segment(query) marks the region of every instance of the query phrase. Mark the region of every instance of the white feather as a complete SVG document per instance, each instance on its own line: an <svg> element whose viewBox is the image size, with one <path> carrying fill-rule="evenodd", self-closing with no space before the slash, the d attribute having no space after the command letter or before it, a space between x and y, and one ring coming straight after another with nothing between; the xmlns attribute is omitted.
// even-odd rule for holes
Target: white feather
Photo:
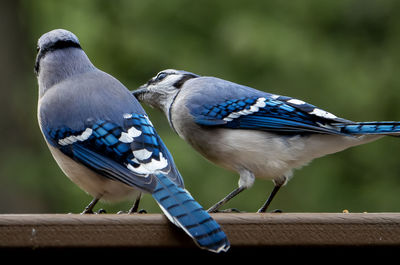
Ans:
<svg viewBox="0 0 400 265"><path fill-rule="evenodd" d="M245 109L244 109L240 111L239 110L238 114L243 115L248 115L254 113L252 111Z"/></svg>
<svg viewBox="0 0 400 265"><path fill-rule="evenodd" d="M90 128L86 128L86 130L80 135L76 136L76 139L79 141L84 141L88 139L90 137L92 133L92 129Z"/></svg>
<svg viewBox="0 0 400 265"><path fill-rule="evenodd" d="M168 166L168 161L163 156L161 152L159 160L152 159L149 163L143 165L150 171L153 172L161 171L159 170L163 169Z"/></svg>
<svg viewBox="0 0 400 265"><path fill-rule="evenodd" d="M122 132L120 138L118 140L121 142L125 143L129 143L133 142L133 137L129 136L129 134L124 132Z"/></svg>
<svg viewBox="0 0 400 265"><path fill-rule="evenodd" d="M297 105L301 105L305 104L305 102L301 100L296 99L292 99L286 102Z"/></svg>
<svg viewBox="0 0 400 265"><path fill-rule="evenodd" d="M128 119L132 118L132 114L128 113L124 113L126 114L123 114L124 119Z"/></svg>
<svg viewBox="0 0 400 265"><path fill-rule="evenodd" d="M76 136L72 135L65 138L59 140L58 143L63 146L72 144L78 141L84 141L88 139L91 135L92 133L92 129L90 128L88 128L84 131L83 131L81 135Z"/></svg>
<svg viewBox="0 0 400 265"><path fill-rule="evenodd" d="M139 136L143 133L141 131L136 129L137 128L131 127L127 132L129 136L134 138Z"/></svg>
<svg viewBox="0 0 400 265"><path fill-rule="evenodd" d="M161 152L160 155L159 160L152 159L149 163L141 163L139 167L136 168L129 164L128 164L127 168L132 171L140 175L144 175L144 177L146 177L150 174L155 174L163 171L161 170L165 168L168 166L168 161L163 156Z"/></svg>
<svg viewBox="0 0 400 265"><path fill-rule="evenodd" d="M258 99L257 100L255 104L253 105L260 108L262 108L266 106L265 100L267 100L263 97L262 97Z"/></svg>
<svg viewBox="0 0 400 265"><path fill-rule="evenodd" d="M228 122L241 116L249 115L259 111L259 108L262 108L266 106L265 100L267 99L263 98L264 97L257 99L256 103L249 107L251 108L247 109L244 109L237 112L233 112L231 113L226 117L222 120L228 121Z"/></svg>
<svg viewBox="0 0 400 265"><path fill-rule="evenodd" d="M136 168L134 167L130 164L128 164L127 167L128 169L137 174L142 175L145 177L146 177L150 174L153 172L149 172L142 164L138 167Z"/></svg>
<svg viewBox="0 0 400 265"><path fill-rule="evenodd" d="M146 116L144 116L149 124L153 127L154 127L152 123L149 118L145 115Z"/></svg>
<svg viewBox="0 0 400 265"><path fill-rule="evenodd" d="M254 105L253 104L250 108L250 110L252 113L257 112L259 111L259 107L258 107Z"/></svg>
<svg viewBox="0 0 400 265"><path fill-rule="evenodd" d="M124 143L132 143L134 139L132 139L139 136L143 133L132 126L127 132L122 132L120 138L118 140Z"/></svg>
<svg viewBox="0 0 400 265"><path fill-rule="evenodd" d="M316 116L328 119L333 119L337 118L336 116L331 113L328 112L317 108L316 108L311 112L308 114L316 115Z"/></svg>
<svg viewBox="0 0 400 265"><path fill-rule="evenodd" d="M135 158L139 159L140 160L144 160L150 158L152 154L153 153L145 149L140 149L142 150L136 150L132 152Z"/></svg>
<svg viewBox="0 0 400 265"><path fill-rule="evenodd" d="M240 117L241 115L236 112L232 112L232 113L228 115L228 118L230 118L234 119Z"/></svg>

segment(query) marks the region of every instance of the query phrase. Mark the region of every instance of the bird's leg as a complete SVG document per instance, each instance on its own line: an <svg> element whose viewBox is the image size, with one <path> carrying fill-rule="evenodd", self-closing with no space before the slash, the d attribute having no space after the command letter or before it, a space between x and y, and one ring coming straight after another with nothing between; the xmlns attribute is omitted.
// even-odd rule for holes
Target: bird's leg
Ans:
<svg viewBox="0 0 400 265"><path fill-rule="evenodd" d="M208 213L217 212L220 207L226 203L231 199L240 193L244 190L251 187L254 183L255 178L254 174L250 171L246 169L240 169L239 172L240 176L238 184L238 188L237 188L230 193L224 198L215 204L215 205L208 209ZM236 209L232 209L232 211L239 212L241 212L240 211Z"/></svg>
<svg viewBox="0 0 400 265"><path fill-rule="evenodd" d="M275 183L275 185L271 193L266 201L263 205L258 211L258 213L265 213L268 207L272 201L274 197L279 190L281 188L282 184L279 184Z"/></svg>
<svg viewBox="0 0 400 265"><path fill-rule="evenodd" d="M81 214L93 214L93 209L95 205L96 205L100 198L95 197L89 204L89 205L86 206L84 210Z"/></svg>
<svg viewBox="0 0 400 265"><path fill-rule="evenodd" d="M144 210L140 210L138 213L138 209L141 197L141 195L143 194L139 193L135 201L134 202L133 206L131 208L128 212L128 214L140 213L147 212Z"/></svg>
<svg viewBox="0 0 400 265"><path fill-rule="evenodd" d="M140 201L140 195L134 202L133 206L129 209L128 214L130 214L137 213Z"/></svg>
<svg viewBox="0 0 400 265"><path fill-rule="evenodd" d="M225 197L210 208L207 211L207 212L212 213L217 212L219 208L241 192L247 188L243 186L240 186L234 190Z"/></svg>

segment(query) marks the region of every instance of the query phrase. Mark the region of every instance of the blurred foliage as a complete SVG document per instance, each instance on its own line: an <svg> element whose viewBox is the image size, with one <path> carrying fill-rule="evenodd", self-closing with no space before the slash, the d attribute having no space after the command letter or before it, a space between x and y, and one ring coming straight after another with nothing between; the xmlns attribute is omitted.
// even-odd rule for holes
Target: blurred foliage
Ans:
<svg viewBox="0 0 400 265"><path fill-rule="evenodd" d="M273 93L292 96L309 102L345 118L355 120L400 120L400 78L398 74L400 63L400 2L371 0L333 1L242 1L238 0L222 1L209 0L197 1L176 0L162 1L149 0L135 1L23 0L19 1L0 1L0 30L2 38L0 45L1 136L2 146L0 153L0 213L80 212L91 198L66 178L53 160L40 134L36 119L37 84L33 69L37 40L43 33L56 28L65 28L75 33L89 57L96 66L120 79L127 87L133 90L161 70L167 68L183 69L203 75L216 76ZM271 206L285 211L308 212L366 211L370 212L399 211L400 171L399 157L400 141L392 136L378 141L315 160L311 165L296 171L293 179L279 193ZM204 159L174 133L161 113L146 107L155 127L170 149L185 180L186 187L206 209L237 186L238 175L215 166ZM257 180L254 186L226 205L248 211L256 211L264 201L272 188L271 181ZM145 195L140 206L152 212L160 212L150 195ZM118 204L100 204L110 212L130 208L131 201Z"/></svg>

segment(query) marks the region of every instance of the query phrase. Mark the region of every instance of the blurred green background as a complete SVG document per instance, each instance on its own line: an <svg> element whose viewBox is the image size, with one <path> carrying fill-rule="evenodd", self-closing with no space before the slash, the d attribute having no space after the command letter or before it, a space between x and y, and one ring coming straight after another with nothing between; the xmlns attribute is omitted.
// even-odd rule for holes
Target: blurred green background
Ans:
<svg viewBox="0 0 400 265"><path fill-rule="evenodd" d="M348 119L359 121L376 120L400 120L400 1L363 0L343 1L242 1L238 0L222 1L209 0L199 1L172 0L114 1L31 1L0 1L0 111L1 115L0 182L0 213L51 213L80 212L91 199L63 175L48 151L38 127L36 118L37 84L33 71L37 39L44 33L56 28L64 28L75 33L89 57L96 66L118 78L130 89L135 89L161 70L167 68L185 69L199 74L216 76L273 93L299 98ZM271 206L287 212L340 212L344 209L354 212L383 212L400 210L400 138L387 137L376 142L317 159L302 169L296 171L293 179L278 194ZM184 178L186 187L206 209L237 186L238 175L213 165L199 155L170 129L165 118L160 112L146 107L151 120L171 151ZM255 185L230 202L227 206L251 212L259 208L273 187L270 181L256 180ZM110 213L130 208L131 201L118 204L99 204ZM161 212L150 196L145 195L140 206L151 212Z"/></svg>

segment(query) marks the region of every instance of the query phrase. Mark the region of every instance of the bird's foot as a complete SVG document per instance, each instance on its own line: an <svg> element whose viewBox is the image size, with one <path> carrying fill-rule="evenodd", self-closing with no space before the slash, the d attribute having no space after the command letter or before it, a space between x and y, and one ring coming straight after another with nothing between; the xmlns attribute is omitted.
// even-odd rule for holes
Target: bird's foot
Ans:
<svg viewBox="0 0 400 265"><path fill-rule="evenodd" d="M93 210L91 209L85 208L83 212L81 212L81 215L88 214L94 214Z"/></svg>
<svg viewBox="0 0 400 265"><path fill-rule="evenodd" d="M141 209L141 210L133 212L131 211L118 211L117 214L145 214L148 212L144 209Z"/></svg>
<svg viewBox="0 0 400 265"><path fill-rule="evenodd" d="M216 210L211 213L244 213L244 211L240 211L239 209L235 208L228 208L230 209L220 210Z"/></svg>
<svg viewBox="0 0 400 265"><path fill-rule="evenodd" d="M270 213L280 213L284 212L280 209L276 209L269 212ZM261 210L257 211L257 213L267 213L264 211L259 211Z"/></svg>
<svg viewBox="0 0 400 265"><path fill-rule="evenodd" d="M106 212L106 210L101 208L102 209L100 209L95 213L98 214L105 214Z"/></svg>
<svg viewBox="0 0 400 265"><path fill-rule="evenodd" d="M106 213L106 210L105 210L101 208L101 210L100 208L97 212L93 212L93 210L91 209L85 209L81 214L81 215L88 214L102 214Z"/></svg>

